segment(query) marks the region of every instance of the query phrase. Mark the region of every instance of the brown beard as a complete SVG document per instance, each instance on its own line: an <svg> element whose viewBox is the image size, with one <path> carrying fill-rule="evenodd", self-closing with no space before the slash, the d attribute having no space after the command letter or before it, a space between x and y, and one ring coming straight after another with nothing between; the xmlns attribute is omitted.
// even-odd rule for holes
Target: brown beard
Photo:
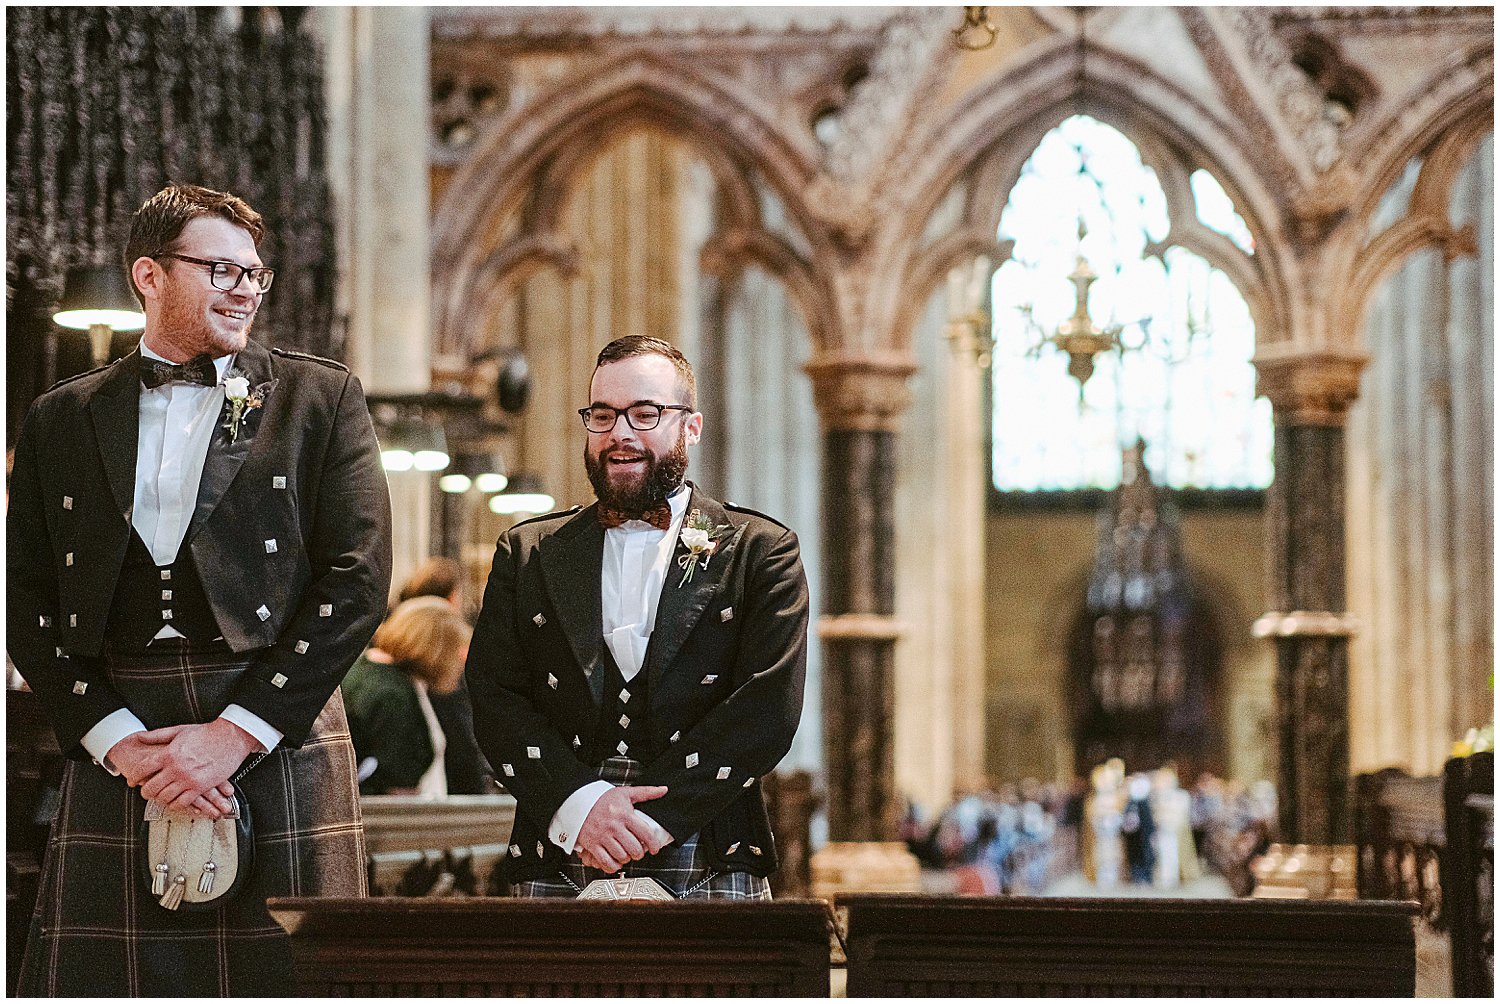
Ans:
<svg viewBox="0 0 1500 1004"><path fill-rule="evenodd" d="M634 514L643 512L662 502L683 483L688 464L685 426L680 431L677 442L669 453L660 457L644 446L637 448L645 457L646 470L639 482L629 487L617 487L609 484L606 454L596 458L590 455L586 447L584 456L586 471L600 504L606 508Z"/></svg>

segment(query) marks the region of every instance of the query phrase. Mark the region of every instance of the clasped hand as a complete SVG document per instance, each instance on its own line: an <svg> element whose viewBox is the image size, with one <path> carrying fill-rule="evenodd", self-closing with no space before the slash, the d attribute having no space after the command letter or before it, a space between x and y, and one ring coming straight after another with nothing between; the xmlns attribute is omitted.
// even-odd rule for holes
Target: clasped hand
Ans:
<svg viewBox="0 0 1500 1004"><path fill-rule="evenodd" d="M116 743L108 757L132 787L140 787L143 797L166 808L192 812L205 818L217 819L232 809L233 786L228 779L247 756L260 748L258 742L245 731L223 718L208 723L173 726L134 734Z"/></svg>
<svg viewBox="0 0 1500 1004"><path fill-rule="evenodd" d="M595 803L579 830L575 848L585 866L613 874L627 863L657 853L670 842L670 837L663 839L662 830L653 826L636 808L636 804L661 797L669 790L663 786L621 786L604 793Z"/></svg>

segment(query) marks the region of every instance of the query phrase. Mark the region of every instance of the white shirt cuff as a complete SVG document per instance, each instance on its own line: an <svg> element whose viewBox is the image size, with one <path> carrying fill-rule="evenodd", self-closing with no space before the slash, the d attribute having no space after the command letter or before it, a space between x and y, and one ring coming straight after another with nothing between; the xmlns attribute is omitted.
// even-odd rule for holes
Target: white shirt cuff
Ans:
<svg viewBox="0 0 1500 1004"><path fill-rule="evenodd" d="M579 830L599 798L614 787L609 781L599 780L585 785L568 797L553 816L549 827L548 838L567 854L573 854Z"/></svg>
<svg viewBox="0 0 1500 1004"><path fill-rule="evenodd" d="M636 815L649 826L657 837L663 842L663 847L673 842L672 836L658 823L651 817L640 809L635 809Z"/></svg>
<svg viewBox="0 0 1500 1004"><path fill-rule="evenodd" d="M135 714L125 707L108 715L94 726L82 737L81 743L96 764L102 766L112 774L118 776L120 772L107 762L107 755L114 745L128 736L146 731L146 727Z"/></svg>
<svg viewBox="0 0 1500 1004"><path fill-rule="evenodd" d="M224 708L219 717L236 725L248 733L262 745L262 752L270 753L282 739L284 734L253 713L236 704L231 704Z"/></svg>

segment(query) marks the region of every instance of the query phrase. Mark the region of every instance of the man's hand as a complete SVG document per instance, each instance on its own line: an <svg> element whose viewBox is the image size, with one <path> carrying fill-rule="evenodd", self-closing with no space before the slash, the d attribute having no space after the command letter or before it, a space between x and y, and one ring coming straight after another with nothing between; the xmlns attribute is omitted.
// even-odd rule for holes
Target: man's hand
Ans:
<svg viewBox="0 0 1500 1004"><path fill-rule="evenodd" d="M217 818L232 807L227 797L234 791L228 780L249 754L260 749L259 742L238 726L223 718L208 723L177 726L138 734L129 738L159 747L158 769L141 785L142 796L168 808L197 811L209 818ZM112 749L111 760L120 766Z"/></svg>
<svg viewBox="0 0 1500 1004"><path fill-rule="evenodd" d="M599 797L580 828L575 847L585 865L610 873L616 872L627 863L659 852L666 844L635 810L636 804L665 796L668 790L665 786L623 786L614 788Z"/></svg>

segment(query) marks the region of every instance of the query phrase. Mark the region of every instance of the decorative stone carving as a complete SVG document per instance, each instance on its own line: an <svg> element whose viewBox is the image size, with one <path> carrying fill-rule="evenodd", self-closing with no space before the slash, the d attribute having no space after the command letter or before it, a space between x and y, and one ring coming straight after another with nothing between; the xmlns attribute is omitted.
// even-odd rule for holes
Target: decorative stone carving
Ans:
<svg viewBox="0 0 1500 1004"><path fill-rule="evenodd" d="M927 82L937 78L955 54L945 32L951 13L941 9L906 11L887 24L867 77L857 88L839 115L840 128L823 161L827 175L814 184L817 194L809 204L852 244L858 244L869 231L880 171L914 111L917 99ZM854 198L829 198L845 187Z"/></svg>
<svg viewBox="0 0 1500 1004"><path fill-rule="evenodd" d="M917 368L916 363L907 356L891 354L854 355L850 354L822 354L809 361L804 368L812 379L816 406L825 428L870 431L897 431L900 417L910 405L911 396L907 381Z"/></svg>
<svg viewBox="0 0 1500 1004"><path fill-rule="evenodd" d="M1257 369L1257 391L1270 399L1279 421L1297 425L1341 426L1349 406L1358 395L1360 375L1367 360L1365 356L1353 352L1317 351L1278 351L1259 353L1253 361Z"/></svg>
<svg viewBox="0 0 1500 1004"><path fill-rule="evenodd" d="M1226 15L1239 33L1254 64L1271 86L1278 109L1300 144L1304 155L1315 171L1321 173L1330 169L1341 154L1341 135L1349 123L1330 118L1326 113L1325 96L1293 61L1291 52L1276 31L1265 8L1242 7L1226 8Z"/></svg>

